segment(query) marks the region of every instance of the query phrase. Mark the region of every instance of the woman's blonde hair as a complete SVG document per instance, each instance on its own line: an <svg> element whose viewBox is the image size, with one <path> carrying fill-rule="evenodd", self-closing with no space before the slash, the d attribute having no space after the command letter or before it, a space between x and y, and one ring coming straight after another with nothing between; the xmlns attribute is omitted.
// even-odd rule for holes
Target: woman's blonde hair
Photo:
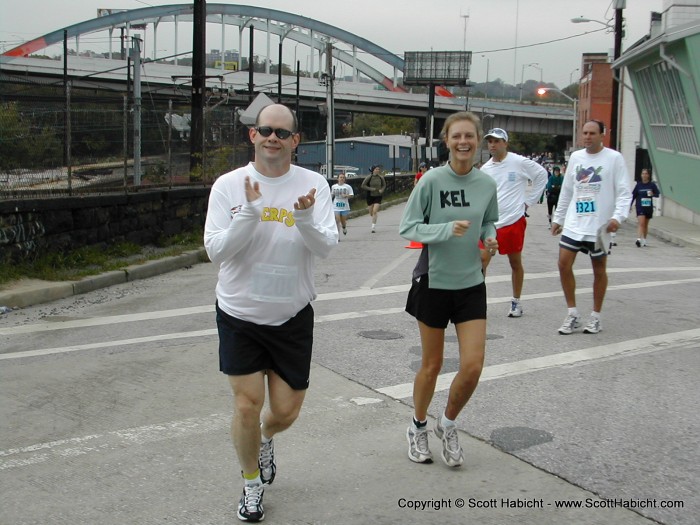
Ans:
<svg viewBox="0 0 700 525"><path fill-rule="evenodd" d="M483 131L479 117L474 113L466 111L461 111L451 114L445 121L440 136L442 140L446 140L449 129L452 124L459 121L466 120L473 123L477 131L477 136L478 140L481 140L483 135Z"/></svg>

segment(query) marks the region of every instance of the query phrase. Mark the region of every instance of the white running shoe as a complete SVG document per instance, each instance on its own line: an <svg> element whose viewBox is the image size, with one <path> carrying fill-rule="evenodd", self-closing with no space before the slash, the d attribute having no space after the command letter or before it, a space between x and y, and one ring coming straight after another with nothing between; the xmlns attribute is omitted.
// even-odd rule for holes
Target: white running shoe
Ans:
<svg viewBox="0 0 700 525"><path fill-rule="evenodd" d="M259 455L259 466L261 482L265 485L271 485L275 479L276 469L273 438L267 444L261 441Z"/></svg>
<svg viewBox="0 0 700 525"><path fill-rule="evenodd" d="M591 316L588 323L584 328L583 332L590 334L595 334L599 333L602 329L601 323L599 318L595 318Z"/></svg>
<svg viewBox="0 0 700 525"><path fill-rule="evenodd" d="M435 427L435 435L442 440L442 458L446 465L453 467L461 466L464 460L463 451L459 443L457 430L455 426L450 426L444 429L440 424L440 419L437 419Z"/></svg>
<svg viewBox="0 0 700 525"><path fill-rule="evenodd" d="M265 516L262 501L263 503L264 486L262 485L244 485L243 493L239 502L237 516L241 521L250 522L259 522L263 521Z"/></svg>
<svg viewBox="0 0 700 525"><path fill-rule="evenodd" d="M566 335L572 334L575 329L580 327L580 317L569 314L561 326L558 330L559 334Z"/></svg>
<svg viewBox="0 0 700 525"><path fill-rule="evenodd" d="M425 427L418 429L412 424L407 428L407 439L409 444L408 453L408 458L417 463L433 463L432 454L429 448L428 437L428 429Z"/></svg>
<svg viewBox="0 0 700 525"><path fill-rule="evenodd" d="M515 318L520 317L523 315L523 311L522 307L520 303L515 301L511 301L511 305L508 317L513 317Z"/></svg>

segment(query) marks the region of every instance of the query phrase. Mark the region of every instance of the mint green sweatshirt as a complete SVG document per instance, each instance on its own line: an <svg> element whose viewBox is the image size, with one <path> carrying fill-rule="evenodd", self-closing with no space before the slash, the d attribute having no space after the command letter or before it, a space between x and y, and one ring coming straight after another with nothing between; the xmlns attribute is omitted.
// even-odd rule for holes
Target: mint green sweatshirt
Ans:
<svg viewBox="0 0 700 525"><path fill-rule="evenodd" d="M474 167L467 175L457 175L447 164L430 170L423 175L409 197L399 228L400 235L406 239L423 243L428 250L427 268L417 267L413 276L428 274L430 288L454 290L476 286L484 281L478 241L496 237L495 223L498 219L498 206L495 180ZM458 220L467 220L472 223L463 237L453 236L453 223ZM424 260L422 256L419 261L419 267Z"/></svg>

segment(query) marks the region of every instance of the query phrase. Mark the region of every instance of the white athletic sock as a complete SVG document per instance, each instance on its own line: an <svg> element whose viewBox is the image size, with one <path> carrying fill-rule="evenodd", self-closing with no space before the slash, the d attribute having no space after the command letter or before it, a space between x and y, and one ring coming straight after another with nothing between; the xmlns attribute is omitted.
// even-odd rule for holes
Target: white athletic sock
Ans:
<svg viewBox="0 0 700 525"><path fill-rule="evenodd" d="M455 426L455 421L453 420L448 419L443 412L440 423L442 427L442 428L453 427Z"/></svg>
<svg viewBox="0 0 700 525"><path fill-rule="evenodd" d="M591 316L592 318L600 320L601 316L600 312L591 311Z"/></svg>
<svg viewBox="0 0 700 525"><path fill-rule="evenodd" d="M568 308L568 314L577 317L579 317L579 314L576 307L572 307L574 308Z"/></svg>

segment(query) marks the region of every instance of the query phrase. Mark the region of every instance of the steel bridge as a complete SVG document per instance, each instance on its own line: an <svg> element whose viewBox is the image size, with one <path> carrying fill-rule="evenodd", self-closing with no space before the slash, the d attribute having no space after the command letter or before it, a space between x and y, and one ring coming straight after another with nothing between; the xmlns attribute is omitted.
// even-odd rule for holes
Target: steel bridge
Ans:
<svg viewBox="0 0 700 525"><path fill-rule="evenodd" d="M101 89L124 91L127 80L127 61L120 59L122 43L137 31L151 31L152 54L142 65L142 96L189 97L191 68L178 64L178 38L181 24L193 22L193 4L176 4L129 10L99 10L101 16L48 33L7 51L0 58L0 83L21 79L61 80L64 74L63 61L34 58L27 56L64 41L64 35L75 41L76 54L67 58L67 75L76 87L82 84ZM266 72L254 74L254 90L288 101L296 97L296 78L283 76L282 91L278 94L277 75L270 74L271 36L277 38L280 49L286 43L309 46L310 71L320 73L328 43L332 43L333 59L349 66L352 70L351 81L337 81L334 85L335 110L417 117L425 117L429 95L409 92L398 83L399 74L403 72L404 62L402 58L366 39L337 27L309 18L278 10L234 4L207 4L207 27L220 26L222 56L226 46L226 28L234 25L238 30L238 50L243 48L243 33L246 28L266 34L267 47ZM483 117L486 127L499 126L517 132L572 135L573 110L569 106L457 98L444 88L436 88L435 115L439 121L455 111L467 108ZM238 71L226 71L223 59L219 69L207 68L207 88L231 94L231 103L243 105L250 99L243 93L250 89L247 71L240 71L241 52ZM325 103L326 89L318 83L318 78L300 77L299 105L307 111ZM81 36L106 31L109 35L109 50L106 58L79 57ZM162 24L174 24L174 64L158 62L158 31ZM393 74L390 79L377 68L392 68ZM118 45L119 53L114 51L114 42ZM358 52L368 59L358 58ZM380 65L369 64L370 59Z"/></svg>

